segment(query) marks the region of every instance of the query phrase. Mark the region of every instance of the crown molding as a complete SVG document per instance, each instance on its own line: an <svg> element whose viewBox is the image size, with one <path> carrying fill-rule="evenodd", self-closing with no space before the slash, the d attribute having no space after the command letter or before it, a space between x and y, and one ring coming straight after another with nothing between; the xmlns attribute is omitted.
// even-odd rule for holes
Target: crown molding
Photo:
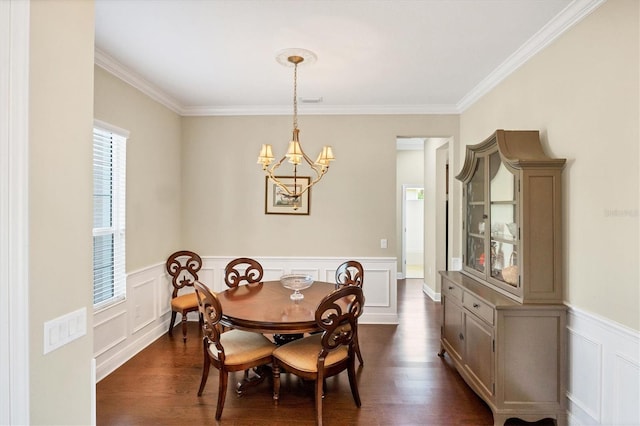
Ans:
<svg viewBox="0 0 640 426"><path fill-rule="evenodd" d="M311 106L307 105L301 106L299 104L298 115L401 115L448 114L458 114L456 105L315 105ZM217 116L260 115L292 115L292 106L269 106L262 105L260 106L209 107L183 107L181 111L182 116Z"/></svg>
<svg viewBox="0 0 640 426"><path fill-rule="evenodd" d="M292 115L292 106L266 105L255 106L251 105L227 106L184 106L174 98L168 95L159 88L125 66L106 53L96 47L95 52L95 64L115 76L124 81L156 101L182 116L239 116L262 115ZM456 105L347 105L342 106L330 105L303 105L299 106L298 115L368 115L453 114L458 114Z"/></svg>
<svg viewBox="0 0 640 426"><path fill-rule="evenodd" d="M493 89L521 66L565 32L586 17L607 0L574 0L570 4L470 91L455 105L442 104L424 105L301 105L298 115L413 115L436 114L460 114ZM258 106L250 105L228 106L185 106L161 89L126 67L96 47L95 54L95 64L134 87L181 116L235 116L258 115L292 115L291 106L262 105Z"/></svg>
<svg viewBox="0 0 640 426"><path fill-rule="evenodd" d="M183 107L177 100L167 94L158 87L151 83L141 76L123 65L106 53L95 47L95 52L94 63L113 75L124 81L159 103L173 111L181 115Z"/></svg>
<svg viewBox="0 0 640 426"><path fill-rule="evenodd" d="M550 44L565 32L590 14L607 0L574 0L562 11L534 35L459 101L456 107L459 113L463 112L514 72L521 66Z"/></svg>

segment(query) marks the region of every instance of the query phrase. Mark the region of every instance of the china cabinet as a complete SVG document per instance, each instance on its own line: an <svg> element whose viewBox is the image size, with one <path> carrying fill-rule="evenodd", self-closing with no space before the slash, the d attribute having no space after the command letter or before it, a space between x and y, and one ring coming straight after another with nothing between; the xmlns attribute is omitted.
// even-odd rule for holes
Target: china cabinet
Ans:
<svg viewBox="0 0 640 426"><path fill-rule="evenodd" d="M456 178L463 183L463 271L441 271L442 297L441 357L447 353L464 379L493 411L495 425L502 425L511 417L531 421L547 418L555 419L557 424L566 424L565 387L566 361L566 308L563 304L561 225L561 173L566 160L549 158L543 151L537 131L512 131L498 130L481 144L467 146L464 166Z"/></svg>

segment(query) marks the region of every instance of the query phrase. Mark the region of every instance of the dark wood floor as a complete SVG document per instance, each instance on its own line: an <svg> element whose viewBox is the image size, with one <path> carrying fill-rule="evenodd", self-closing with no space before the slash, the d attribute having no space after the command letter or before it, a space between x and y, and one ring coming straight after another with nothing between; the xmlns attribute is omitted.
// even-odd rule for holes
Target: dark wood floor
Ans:
<svg viewBox="0 0 640 426"><path fill-rule="evenodd" d="M436 355L439 350L440 304L432 301L421 292L421 280L399 280L398 288L399 325L360 325L360 343L365 363L357 372L362 408L355 407L350 391L346 372L328 380L324 408L324 423L330 425L493 425L492 411L469 388L455 370L447 356L443 359ZM212 369L203 397L197 397L202 365L202 345L197 322L190 325L187 343L183 344L180 333L174 333L174 338L163 336L99 383L97 387L97 425L203 425L208 424L239 425L314 425L315 421L312 385L302 383L293 375L283 374L279 406L273 406L270 384L266 381L240 397L235 395L234 386L242 373L232 374L221 422L214 420L218 385L217 370ZM550 423L538 422L538 426ZM519 425L527 423L508 422Z"/></svg>

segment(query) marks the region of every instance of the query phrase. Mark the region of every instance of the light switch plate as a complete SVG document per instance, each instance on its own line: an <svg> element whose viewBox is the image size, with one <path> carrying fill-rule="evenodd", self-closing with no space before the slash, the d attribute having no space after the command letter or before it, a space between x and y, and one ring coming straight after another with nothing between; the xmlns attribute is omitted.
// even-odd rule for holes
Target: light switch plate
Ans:
<svg viewBox="0 0 640 426"><path fill-rule="evenodd" d="M86 308L82 308L44 323L44 355L86 334L86 323L87 319Z"/></svg>

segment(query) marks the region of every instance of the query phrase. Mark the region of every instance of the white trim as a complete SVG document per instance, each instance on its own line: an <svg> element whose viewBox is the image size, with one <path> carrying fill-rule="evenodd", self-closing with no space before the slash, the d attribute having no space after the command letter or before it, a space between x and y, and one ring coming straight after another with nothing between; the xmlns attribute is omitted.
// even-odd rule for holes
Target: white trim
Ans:
<svg viewBox="0 0 640 426"><path fill-rule="evenodd" d="M146 80L141 76L126 67L104 52L96 48L94 57L95 64L137 89L152 99L158 102L173 111L179 114L181 113L182 107L178 101L164 92L159 88Z"/></svg>
<svg viewBox="0 0 640 426"><path fill-rule="evenodd" d="M0 1L0 118L0 234L4 236L0 241L0 358L0 424L29 424L29 365L28 242L29 227L28 140L29 58L29 33L30 3L26 1Z"/></svg>
<svg viewBox="0 0 640 426"><path fill-rule="evenodd" d="M436 302L440 302L441 300L441 293L437 292L436 292L429 286L428 286L426 282L423 282L423 284L422 288L424 293L431 299Z"/></svg>
<svg viewBox="0 0 640 426"><path fill-rule="evenodd" d="M94 118L94 127L100 128L102 130L116 134L126 139L129 139L130 131L116 126L106 122Z"/></svg>
<svg viewBox="0 0 640 426"><path fill-rule="evenodd" d="M640 398L640 332L593 313L569 305L567 321L568 345L567 405L569 425L640 425L640 408L637 403Z"/></svg>
<svg viewBox="0 0 640 426"><path fill-rule="evenodd" d="M568 303L564 303L569 307L570 313L585 320L588 320L607 329L607 333L619 335L620 338L635 341L635 344L639 344L640 340L640 332L632 329L622 324L618 323L594 313L575 307Z"/></svg>
<svg viewBox="0 0 640 426"><path fill-rule="evenodd" d="M539 52L550 44L565 32L591 13L607 0L574 0L563 10L519 48L457 103L456 108L459 113L463 112L500 83Z"/></svg>
<svg viewBox="0 0 640 426"><path fill-rule="evenodd" d="M433 105L304 105L299 107L298 114L302 116L307 115L397 115L426 114L441 115L458 113L457 105L435 104ZM184 116L240 116L263 115L291 115L291 107L270 105L256 106L249 105L247 106L226 106L216 107L208 106L198 107L190 106L182 107L179 113Z"/></svg>
<svg viewBox="0 0 640 426"><path fill-rule="evenodd" d="M96 368L96 361L93 357L90 362L91 380L91 425L94 426L97 424L96 393L97 393Z"/></svg>

